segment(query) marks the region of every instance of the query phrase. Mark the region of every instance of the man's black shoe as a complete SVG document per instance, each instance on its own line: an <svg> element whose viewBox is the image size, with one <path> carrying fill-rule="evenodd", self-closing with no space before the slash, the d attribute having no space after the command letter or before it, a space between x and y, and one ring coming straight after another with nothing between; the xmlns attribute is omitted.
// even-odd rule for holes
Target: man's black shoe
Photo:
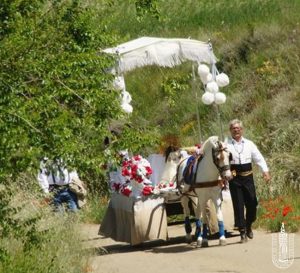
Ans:
<svg viewBox="0 0 300 273"><path fill-rule="evenodd" d="M246 230L246 234L249 239L253 239L254 235L253 236L253 232L251 228L249 228Z"/></svg>
<svg viewBox="0 0 300 273"><path fill-rule="evenodd" d="M240 230L240 234L241 238L240 243L246 243L248 240L246 235L245 230Z"/></svg>
<svg viewBox="0 0 300 273"><path fill-rule="evenodd" d="M240 243L246 243L248 240L246 235L244 234L240 236L242 237L241 238Z"/></svg>

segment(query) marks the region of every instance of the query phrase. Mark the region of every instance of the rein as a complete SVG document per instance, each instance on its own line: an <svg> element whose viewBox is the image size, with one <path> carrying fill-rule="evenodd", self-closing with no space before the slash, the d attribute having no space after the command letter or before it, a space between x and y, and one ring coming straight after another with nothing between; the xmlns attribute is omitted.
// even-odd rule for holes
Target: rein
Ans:
<svg viewBox="0 0 300 273"><path fill-rule="evenodd" d="M219 179L217 180L211 181L197 182L193 183L187 191L183 193L179 190L182 196L183 195L192 197L196 197L196 194L195 189L198 188L207 188L217 186L222 186L222 188L224 184L224 180L223 179ZM193 195L189 194L192 190L195 195Z"/></svg>
<svg viewBox="0 0 300 273"><path fill-rule="evenodd" d="M191 185L191 187L196 188L204 188L217 186L221 186L224 182L224 180L223 179L219 179L217 180L212 181L196 182L195 184Z"/></svg>

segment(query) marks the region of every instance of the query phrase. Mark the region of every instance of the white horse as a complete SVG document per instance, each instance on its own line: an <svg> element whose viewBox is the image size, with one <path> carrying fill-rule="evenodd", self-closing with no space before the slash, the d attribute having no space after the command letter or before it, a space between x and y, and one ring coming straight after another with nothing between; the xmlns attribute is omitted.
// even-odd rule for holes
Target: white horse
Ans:
<svg viewBox="0 0 300 273"><path fill-rule="evenodd" d="M182 164L183 170L184 169L188 160L192 156L191 154L195 155L198 148L194 147L186 147L181 149L171 146L166 149L164 156L165 156L165 165L163 171L161 175L159 186L162 190L165 186L167 190L171 188L177 188L180 195L168 194L165 193L165 196L167 203L170 199L172 203L177 200L180 202L183 209L183 213L185 217L185 223L186 239L189 244L192 240L192 235L191 237L192 227L190 221L190 217L192 213L190 209L190 203L194 212L195 212L197 207L198 201L197 196L193 193L188 193L182 194L183 179L177 182L178 178L178 166ZM216 232L216 216L212 208L211 202L208 202L207 206L207 210L208 214L203 215L205 222L209 224L210 231Z"/></svg>
<svg viewBox="0 0 300 273"><path fill-rule="evenodd" d="M196 229L197 247L207 247L208 243L207 234L208 236L207 222L204 217L204 222L202 227L201 217L206 215L206 210L208 201L211 200L215 206L218 223L219 233L219 245L226 245L225 231L224 227L223 216L221 209L222 198L221 193L224 181L232 179L232 175L230 170L229 159L230 154L222 142L215 135L206 140L202 147L202 157L200 161L194 165L195 178L193 183L190 185L184 182L181 188L183 196L192 195L194 192L197 197L197 206L195 211L196 225ZM188 204L188 198L181 198L181 201L186 218L185 219L186 236L189 241L191 238L191 231L189 219L190 210ZM183 180L183 172L186 166L187 158L178 165L178 176L177 183L180 184Z"/></svg>
<svg viewBox="0 0 300 273"><path fill-rule="evenodd" d="M165 165L159 181L162 188L164 186L169 187L176 187L177 169L178 166L182 160L188 157L188 154L180 151L179 148L173 146L169 146L166 150L164 155L165 157Z"/></svg>
<svg viewBox="0 0 300 273"><path fill-rule="evenodd" d="M164 156L165 156L165 165L161 176L159 185L160 189L166 188L166 192L164 191L166 202L170 201L173 202L178 200L181 204L185 218L185 223L186 239L189 244L192 240L192 235L191 237L192 227L190 221L190 217L192 213L190 209L190 204L195 213L198 203L198 199L194 192L189 193L181 194L183 189L183 179L177 182L178 178L178 166L183 164L182 168L184 169L189 158L191 158L191 154L196 155L203 152L196 146L182 148L180 149L176 147L170 146L166 149ZM205 223L208 223L210 232L214 234L218 231L216 212L210 199L206 207L206 213L202 215ZM168 194L168 190L171 188L177 188L180 195L172 193Z"/></svg>

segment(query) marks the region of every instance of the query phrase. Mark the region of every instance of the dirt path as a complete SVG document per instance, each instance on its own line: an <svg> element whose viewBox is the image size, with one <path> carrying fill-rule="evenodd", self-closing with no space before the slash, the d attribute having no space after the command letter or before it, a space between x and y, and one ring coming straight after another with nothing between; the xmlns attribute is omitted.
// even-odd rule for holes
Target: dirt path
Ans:
<svg viewBox="0 0 300 273"><path fill-rule="evenodd" d="M249 241L245 244L239 244L239 237L237 232L233 232L227 240L227 246L219 246L217 238L209 240L210 247L206 248L196 248L194 244L189 245L185 243L184 236L184 229L182 225L168 226L169 241L155 241L144 243L139 246L131 246L127 244L114 241L108 238L104 238L98 234L99 225L83 225L81 229L83 234L85 247L96 251L90 262L91 269L90 272L102 273L132 273L136 272L147 273L162 273L166 272L179 273L198 273L215 272L254 273L258 272L271 273L281 272L282 273L300 273L300 233L295 234L294 241L294 260L292 265L285 270L277 268L272 262L272 234L261 231L254 230L255 239Z"/></svg>

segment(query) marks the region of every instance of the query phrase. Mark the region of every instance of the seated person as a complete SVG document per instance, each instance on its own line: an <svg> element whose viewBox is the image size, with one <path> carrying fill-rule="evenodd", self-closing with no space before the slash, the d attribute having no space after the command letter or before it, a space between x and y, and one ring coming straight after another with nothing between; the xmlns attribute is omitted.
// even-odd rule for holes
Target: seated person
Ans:
<svg viewBox="0 0 300 273"><path fill-rule="evenodd" d="M55 207L56 210L61 212L64 211L64 202L70 211L75 212L78 210L78 199L76 194L69 189L69 183L74 179L78 179L78 175L76 171L69 172L66 167L64 163L61 159L55 159L52 163L48 158L44 157L40 163L40 167L38 175L38 181L41 187L45 194L51 196L51 202Z"/></svg>

